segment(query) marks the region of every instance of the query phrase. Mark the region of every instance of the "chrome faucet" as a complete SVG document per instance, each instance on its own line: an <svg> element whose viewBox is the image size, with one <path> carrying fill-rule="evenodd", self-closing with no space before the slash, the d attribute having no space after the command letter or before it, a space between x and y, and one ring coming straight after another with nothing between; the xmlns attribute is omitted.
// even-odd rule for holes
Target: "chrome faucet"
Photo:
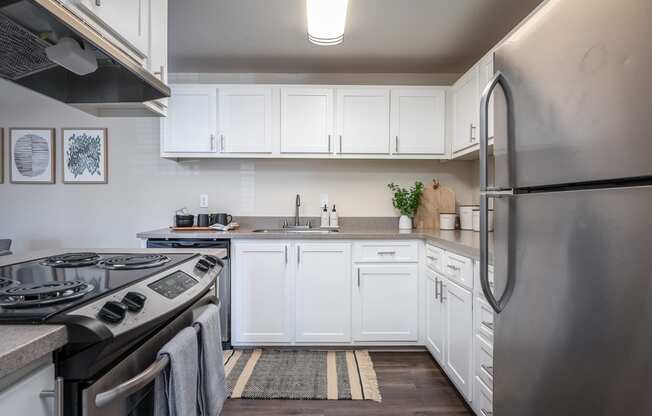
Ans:
<svg viewBox="0 0 652 416"><path fill-rule="evenodd" d="M295 227L299 227L300 225L300 221L299 210L301 205L301 201L300 196L298 193L296 196L295 219L294 224Z"/></svg>
<svg viewBox="0 0 652 416"><path fill-rule="evenodd" d="M313 227L310 220L307 221L305 225L301 225L300 220L299 210L301 205L301 199L299 194L297 194L295 204L295 216L293 225L289 225L288 221L286 218L283 223L283 229L309 229Z"/></svg>

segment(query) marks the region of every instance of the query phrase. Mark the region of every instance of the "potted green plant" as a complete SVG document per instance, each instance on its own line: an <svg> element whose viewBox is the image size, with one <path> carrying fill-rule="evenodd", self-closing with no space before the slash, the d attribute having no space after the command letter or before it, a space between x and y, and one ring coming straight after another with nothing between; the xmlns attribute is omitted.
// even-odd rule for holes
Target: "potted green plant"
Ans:
<svg viewBox="0 0 652 416"><path fill-rule="evenodd" d="M417 181L411 188L402 188L393 183L388 184L388 188L393 192L393 206L400 212L401 216L399 220L399 230L412 230L412 221L416 214L424 188L423 182Z"/></svg>

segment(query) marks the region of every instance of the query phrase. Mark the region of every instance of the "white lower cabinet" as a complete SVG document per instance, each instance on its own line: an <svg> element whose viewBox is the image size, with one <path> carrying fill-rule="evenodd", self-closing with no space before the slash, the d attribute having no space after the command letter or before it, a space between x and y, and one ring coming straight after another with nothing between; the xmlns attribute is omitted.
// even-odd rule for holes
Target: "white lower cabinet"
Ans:
<svg viewBox="0 0 652 416"><path fill-rule="evenodd" d="M418 264L386 264L382 265L366 264L356 264L353 282L353 341L418 341Z"/></svg>
<svg viewBox="0 0 652 416"><path fill-rule="evenodd" d="M292 295L294 286L290 244L286 242L235 242L234 247L234 261L232 285L232 326L234 343L286 343L293 340L292 325Z"/></svg>
<svg viewBox="0 0 652 416"><path fill-rule="evenodd" d="M445 361L444 368L450 378L464 397L471 400L471 388L473 336L473 319L472 296L471 292L446 279L441 290L445 307L446 330L445 341Z"/></svg>
<svg viewBox="0 0 652 416"><path fill-rule="evenodd" d="M55 414L55 405L53 397L40 397L41 391L54 391L55 377L55 372L54 365L50 363L42 366L36 369L12 383L6 389L0 390L0 414L5 415L49 416Z"/></svg>
<svg viewBox="0 0 652 416"><path fill-rule="evenodd" d="M445 307L439 294L439 285L442 279L436 273L430 270L426 270L426 333L425 338L426 342L426 346L435 359L439 362L443 364L444 354L445 316Z"/></svg>
<svg viewBox="0 0 652 416"><path fill-rule="evenodd" d="M473 401L474 405L473 407L475 411L477 416L492 416L493 412L493 395L492 390L485 385L479 377L475 377L474 396Z"/></svg>
<svg viewBox="0 0 652 416"><path fill-rule="evenodd" d="M296 255L296 289L295 293L296 301L296 342L306 343L341 342L351 342L351 336L351 245L347 243L298 243L293 251Z"/></svg>

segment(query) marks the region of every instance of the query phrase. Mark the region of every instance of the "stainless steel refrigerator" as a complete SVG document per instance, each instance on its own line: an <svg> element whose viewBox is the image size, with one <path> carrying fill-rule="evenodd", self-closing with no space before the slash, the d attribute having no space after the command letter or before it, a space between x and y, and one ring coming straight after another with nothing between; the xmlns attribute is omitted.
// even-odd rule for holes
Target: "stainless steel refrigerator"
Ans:
<svg viewBox="0 0 652 416"><path fill-rule="evenodd" d="M495 77L485 90L481 105L481 284L496 312L494 356L494 416L579 415L652 415L652 197L652 0L549 0L498 49L495 55ZM487 99L495 89L495 135L494 158L487 160ZM494 251L488 253L487 206L492 200L495 210ZM494 261L497 292L491 293L487 281L487 263ZM491 160L495 163L494 186L488 186Z"/></svg>

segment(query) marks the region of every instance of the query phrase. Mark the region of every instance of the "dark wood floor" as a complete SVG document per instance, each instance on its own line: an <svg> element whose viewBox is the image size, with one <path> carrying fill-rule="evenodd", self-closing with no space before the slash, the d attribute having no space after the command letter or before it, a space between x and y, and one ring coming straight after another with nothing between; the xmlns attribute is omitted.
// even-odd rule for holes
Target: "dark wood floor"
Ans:
<svg viewBox="0 0 652 416"><path fill-rule="evenodd" d="M370 401L329 401L317 400L311 401L275 400L227 400L221 416L266 416L289 415L322 416L422 416L473 415L471 411L457 393L441 370L427 352L380 352L371 354L378 379L383 403L377 403Z"/></svg>

